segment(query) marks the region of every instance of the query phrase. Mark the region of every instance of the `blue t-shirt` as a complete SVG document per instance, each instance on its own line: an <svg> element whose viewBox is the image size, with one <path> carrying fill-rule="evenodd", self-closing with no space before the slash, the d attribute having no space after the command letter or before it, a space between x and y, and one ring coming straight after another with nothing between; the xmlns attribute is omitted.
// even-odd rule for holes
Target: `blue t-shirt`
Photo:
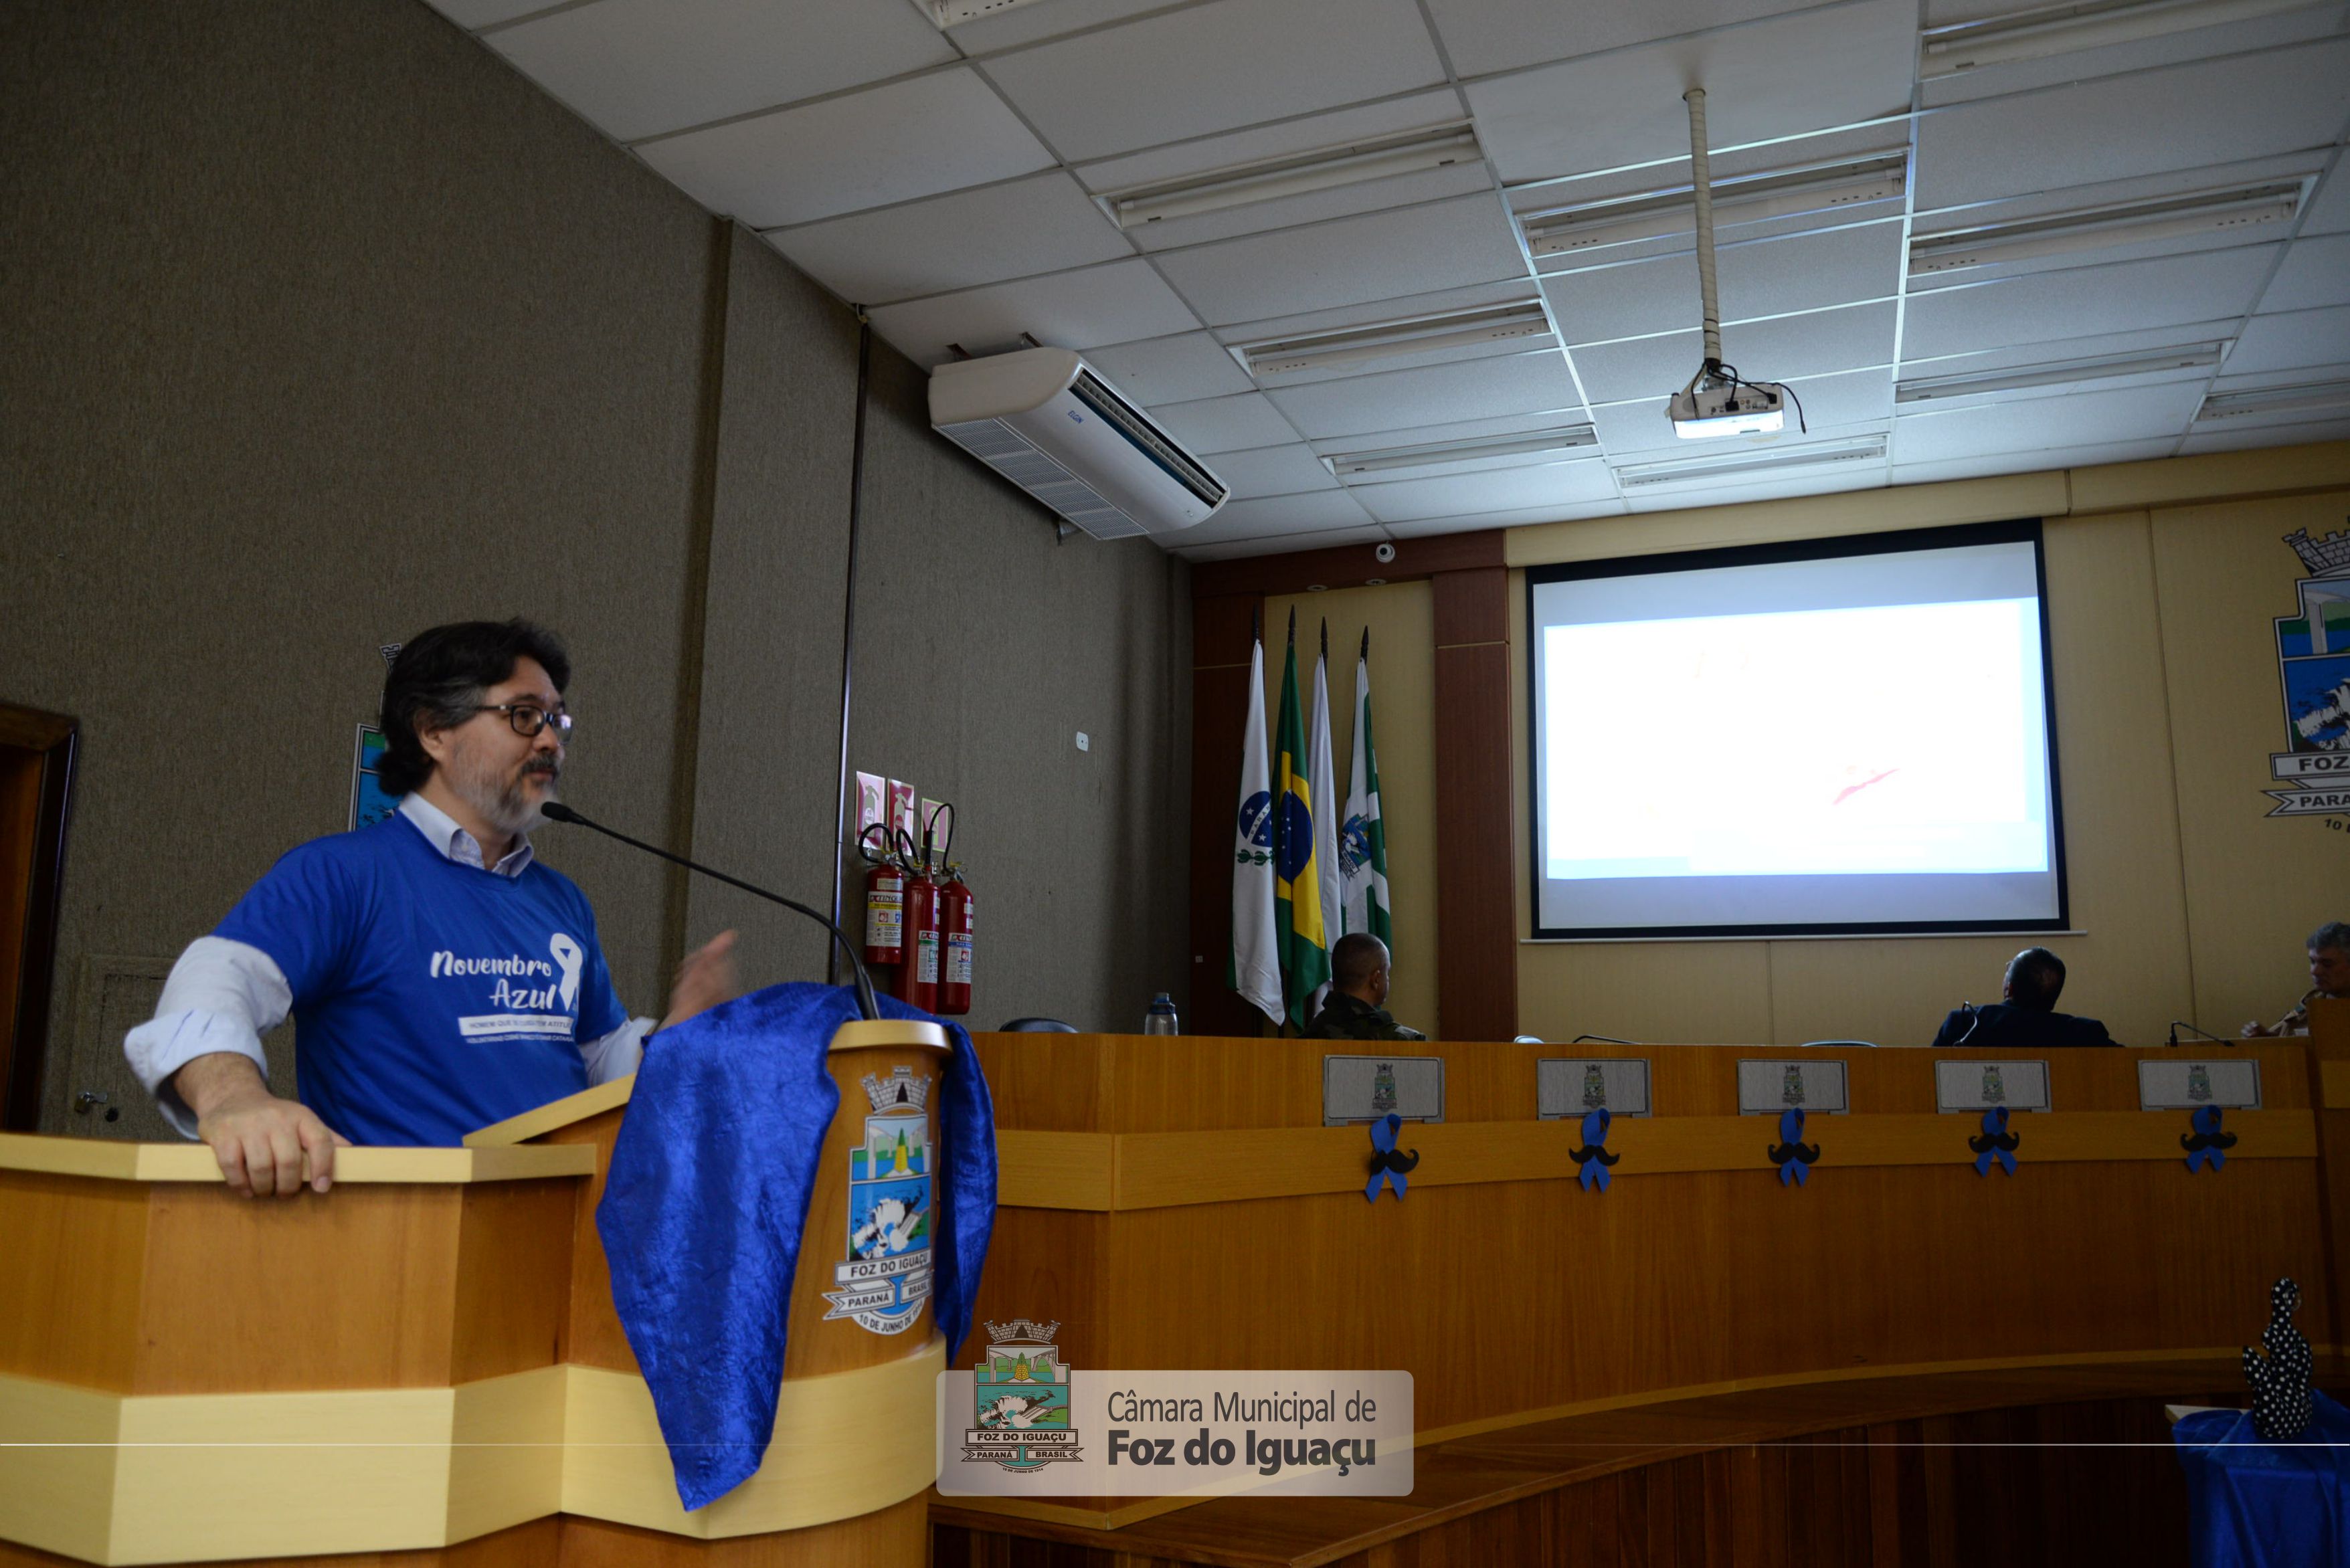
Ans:
<svg viewBox="0 0 2350 1568"><path fill-rule="evenodd" d="M363 829L311 841L287 852L212 933L266 952L286 976L297 1030L299 1097L332 1128L359 1145L456 1146L466 1133L588 1086L581 1047L625 1023L587 899L568 878L535 860L515 878L455 862L435 850L414 824L397 815Z"/></svg>

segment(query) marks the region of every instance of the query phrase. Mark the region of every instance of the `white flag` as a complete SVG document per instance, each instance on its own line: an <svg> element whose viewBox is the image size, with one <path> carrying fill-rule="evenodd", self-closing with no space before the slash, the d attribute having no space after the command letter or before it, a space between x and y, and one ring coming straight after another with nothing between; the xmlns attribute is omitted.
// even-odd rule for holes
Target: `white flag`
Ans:
<svg viewBox="0 0 2350 1568"><path fill-rule="evenodd" d="M1322 627L1322 647L1315 672L1308 734L1310 790L1314 805L1315 863L1325 924L1325 941L1333 948L1343 930L1338 913L1342 907L1342 879L1338 856L1336 814L1329 805L1336 800L1326 672L1326 620ZM1330 988L1326 983L1315 989L1309 1004L1308 1019L1317 1012Z"/></svg>
<svg viewBox="0 0 2350 1568"><path fill-rule="evenodd" d="M1263 646L1259 639L1253 654L1243 758L1235 822L1235 867L1232 886L1232 943L1228 980L1233 990L1278 1025L1285 1013L1275 929L1272 802L1264 712Z"/></svg>
<svg viewBox="0 0 2350 1568"><path fill-rule="evenodd" d="M1387 857L1371 718L1366 629L1357 671L1349 793L1345 808L1341 865L1345 886L1344 930L1370 934L1391 945Z"/></svg>

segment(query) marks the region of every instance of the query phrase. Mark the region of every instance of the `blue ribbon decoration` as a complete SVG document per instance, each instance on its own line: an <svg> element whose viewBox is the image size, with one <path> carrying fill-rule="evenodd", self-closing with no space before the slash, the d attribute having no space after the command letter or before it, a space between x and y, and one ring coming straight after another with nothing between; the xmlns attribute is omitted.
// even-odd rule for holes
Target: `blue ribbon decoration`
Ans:
<svg viewBox="0 0 2350 1568"><path fill-rule="evenodd" d="M1399 1202L1405 1195L1408 1185L1405 1174L1417 1167L1419 1158L1417 1149L1406 1154L1396 1151L1401 1119L1399 1115L1391 1113L1370 1123L1369 1132L1375 1152L1369 1163L1370 1178L1364 1193L1367 1201L1375 1202L1383 1183L1392 1188Z"/></svg>
<svg viewBox="0 0 2350 1568"><path fill-rule="evenodd" d="M2020 1135L2009 1132L2010 1110L2005 1105L1986 1108L1981 1119L1982 1137L1968 1139L1968 1147L1977 1153L1973 1165L1978 1176L1986 1176L1995 1162L2011 1177L2014 1175L2017 1163L2012 1152L2020 1144Z"/></svg>
<svg viewBox="0 0 2350 1568"><path fill-rule="evenodd" d="M2190 1115L2191 1135L2180 1138L2181 1147L2188 1151L2185 1164L2191 1174L2200 1164L2216 1172L2224 1166L2225 1150L2236 1145L2238 1136L2221 1131L2222 1111L2219 1106L2208 1105L2196 1108Z"/></svg>
<svg viewBox="0 0 2350 1568"><path fill-rule="evenodd" d="M1800 1142L1806 1115L1801 1106L1791 1106L1783 1113L1780 1119L1781 1145L1765 1148L1767 1157L1778 1166L1782 1185L1805 1185L1809 1166L1819 1158L1819 1146L1807 1146Z"/></svg>
<svg viewBox="0 0 2350 1568"><path fill-rule="evenodd" d="M1581 1134L1585 1147L1570 1151L1570 1157L1579 1167L1578 1182L1586 1191L1606 1192L1611 1179L1609 1169L1622 1157L1607 1151L1604 1146L1612 1119L1611 1113L1602 1106L1590 1111L1582 1118Z"/></svg>

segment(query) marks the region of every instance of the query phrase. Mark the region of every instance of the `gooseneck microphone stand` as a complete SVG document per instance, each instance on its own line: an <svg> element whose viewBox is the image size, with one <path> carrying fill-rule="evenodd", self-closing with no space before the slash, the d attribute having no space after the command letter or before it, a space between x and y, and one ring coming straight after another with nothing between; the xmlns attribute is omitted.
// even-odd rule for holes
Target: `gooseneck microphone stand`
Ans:
<svg viewBox="0 0 2350 1568"><path fill-rule="evenodd" d="M762 898L795 910L825 927L848 960L853 971L854 983L861 1018L870 1022L880 1017L870 978L859 952L838 925L818 910L788 898L753 885L595 822L559 802L548 800L539 807L546 820L582 826Z"/></svg>

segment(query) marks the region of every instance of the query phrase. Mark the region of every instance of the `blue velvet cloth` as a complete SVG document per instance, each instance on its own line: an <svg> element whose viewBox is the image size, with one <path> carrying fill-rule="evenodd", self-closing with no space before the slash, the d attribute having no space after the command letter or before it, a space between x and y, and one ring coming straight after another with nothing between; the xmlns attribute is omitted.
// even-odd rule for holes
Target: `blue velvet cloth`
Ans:
<svg viewBox="0 0 2350 1568"><path fill-rule="evenodd" d="M650 1037L596 1218L610 1266L615 1307L650 1390L683 1506L691 1511L723 1495L757 1470L772 1438L782 1378L791 1293L823 1142L841 1099L826 1061L837 1025L858 1015L852 991L797 982L755 992ZM954 1045L933 1091L940 1124L931 1202L932 1315L952 1355L967 1334L995 1211L996 1174L992 1099L967 1032L885 996L885 1017L942 1023ZM827 1256L847 1257L845 1216L817 1215L808 1241Z"/></svg>
<svg viewBox="0 0 2350 1568"><path fill-rule="evenodd" d="M2187 1415L2173 1428L2174 1442L2188 1480L2193 1563L2199 1568L2337 1568L2350 1562L2350 1411L2321 1392L2313 1392L2314 1416L2310 1429L2292 1444L2272 1445L2259 1439L2249 1411L2203 1411Z"/></svg>

